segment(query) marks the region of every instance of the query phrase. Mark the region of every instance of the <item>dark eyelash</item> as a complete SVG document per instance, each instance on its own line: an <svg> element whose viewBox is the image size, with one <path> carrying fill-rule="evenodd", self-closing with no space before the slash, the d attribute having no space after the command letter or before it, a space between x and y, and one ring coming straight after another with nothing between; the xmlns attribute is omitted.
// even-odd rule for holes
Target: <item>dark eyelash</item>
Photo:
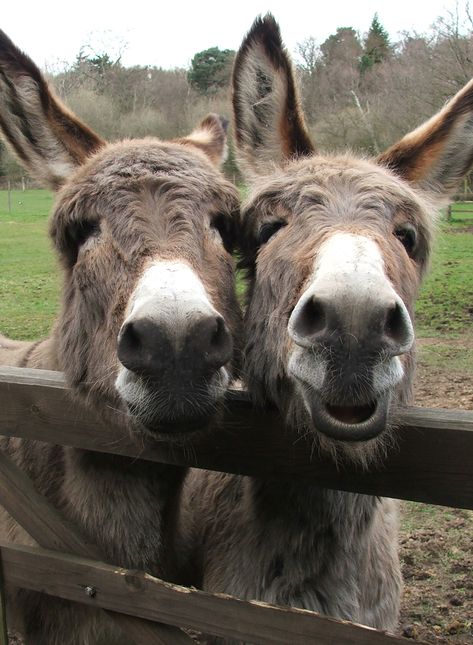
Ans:
<svg viewBox="0 0 473 645"><path fill-rule="evenodd" d="M257 239L258 248L268 242L271 237L278 231L287 224L284 220L276 220L264 223L259 231Z"/></svg>
<svg viewBox="0 0 473 645"><path fill-rule="evenodd" d="M394 231L394 234L404 247L408 255L412 257L415 252L417 245L417 232L413 225L409 224L397 227Z"/></svg>
<svg viewBox="0 0 473 645"><path fill-rule="evenodd" d="M233 222L230 217L222 214L219 214L213 217L210 224L212 228L216 229L219 233L222 239L225 249L230 253L232 253L235 245L235 234Z"/></svg>

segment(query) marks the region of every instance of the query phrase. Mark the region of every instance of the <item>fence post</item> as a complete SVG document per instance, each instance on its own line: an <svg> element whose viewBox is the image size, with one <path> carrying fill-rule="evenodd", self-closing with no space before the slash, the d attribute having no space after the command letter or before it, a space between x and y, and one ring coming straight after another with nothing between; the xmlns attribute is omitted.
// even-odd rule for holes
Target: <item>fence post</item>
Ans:
<svg viewBox="0 0 473 645"><path fill-rule="evenodd" d="M11 213L11 182L12 181L8 180L8 211L10 215Z"/></svg>

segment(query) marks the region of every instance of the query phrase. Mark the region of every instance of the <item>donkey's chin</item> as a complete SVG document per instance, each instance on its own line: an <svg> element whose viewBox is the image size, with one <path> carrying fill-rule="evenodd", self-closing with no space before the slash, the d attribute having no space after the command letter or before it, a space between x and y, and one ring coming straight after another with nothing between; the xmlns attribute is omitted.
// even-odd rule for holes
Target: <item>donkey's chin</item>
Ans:
<svg viewBox="0 0 473 645"><path fill-rule="evenodd" d="M318 392L304 390L303 397L306 408L310 415L314 429L332 440L347 442L357 442L368 441L377 437L386 430L388 423L388 414L391 396L389 392L382 393L366 403L352 403L348 404L332 403L323 399Z"/></svg>
<svg viewBox="0 0 473 645"><path fill-rule="evenodd" d="M153 437L173 437L206 431L218 415L229 381L229 376L226 368L221 368L208 380L175 390L171 390L149 380L137 377L124 367L120 371L115 383L116 388L129 416L129 420L134 431Z"/></svg>

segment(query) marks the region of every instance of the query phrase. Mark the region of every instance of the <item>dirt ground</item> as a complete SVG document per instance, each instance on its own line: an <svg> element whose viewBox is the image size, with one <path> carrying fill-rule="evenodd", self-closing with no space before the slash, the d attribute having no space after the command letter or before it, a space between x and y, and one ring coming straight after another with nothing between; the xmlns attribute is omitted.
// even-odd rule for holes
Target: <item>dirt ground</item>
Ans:
<svg viewBox="0 0 473 645"><path fill-rule="evenodd" d="M399 634L417 640L422 640L432 643L448 643L459 645L473 645L473 511L430 506L408 502L402 502L402 528L400 538L400 550L404 581L404 590ZM422 359L423 347L427 351L435 347L436 339L422 339L416 382L416 405L428 407L440 407L473 409L473 369L451 369L432 364ZM473 337L450 342L452 354L473 345Z"/></svg>

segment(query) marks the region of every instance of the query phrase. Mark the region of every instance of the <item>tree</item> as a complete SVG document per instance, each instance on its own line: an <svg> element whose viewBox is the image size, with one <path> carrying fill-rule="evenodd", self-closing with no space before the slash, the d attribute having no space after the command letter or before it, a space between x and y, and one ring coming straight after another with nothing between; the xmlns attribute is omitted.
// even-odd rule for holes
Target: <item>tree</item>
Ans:
<svg viewBox="0 0 473 645"><path fill-rule="evenodd" d="M335 34L330 35L322 44L320 48L324 62L327 65L337 62L352 64L358 61L362 53L362 48L356 31L351 27L341 27L336 30Z"/></svg>
<svg viewBox="0 0 473 645"><path fill-rule="evenodd" d="M235 54L234 50L221 50L217 47L213 47L195 54L191 62L191 67L188 73L188 79L191 85L198 91L203 94L215 93L220 88L228 85L230 79L232 62Z"/></svg>
<svg viewBox="0 0 473 645"><path fill-rule="evenodd" d="M360 70L362 74L374 66L386 60L390 55L391 51L391 47L388 33L381 24L376 13L375 13L369 30L364 42L364 49L360 64Z"/></svg>

